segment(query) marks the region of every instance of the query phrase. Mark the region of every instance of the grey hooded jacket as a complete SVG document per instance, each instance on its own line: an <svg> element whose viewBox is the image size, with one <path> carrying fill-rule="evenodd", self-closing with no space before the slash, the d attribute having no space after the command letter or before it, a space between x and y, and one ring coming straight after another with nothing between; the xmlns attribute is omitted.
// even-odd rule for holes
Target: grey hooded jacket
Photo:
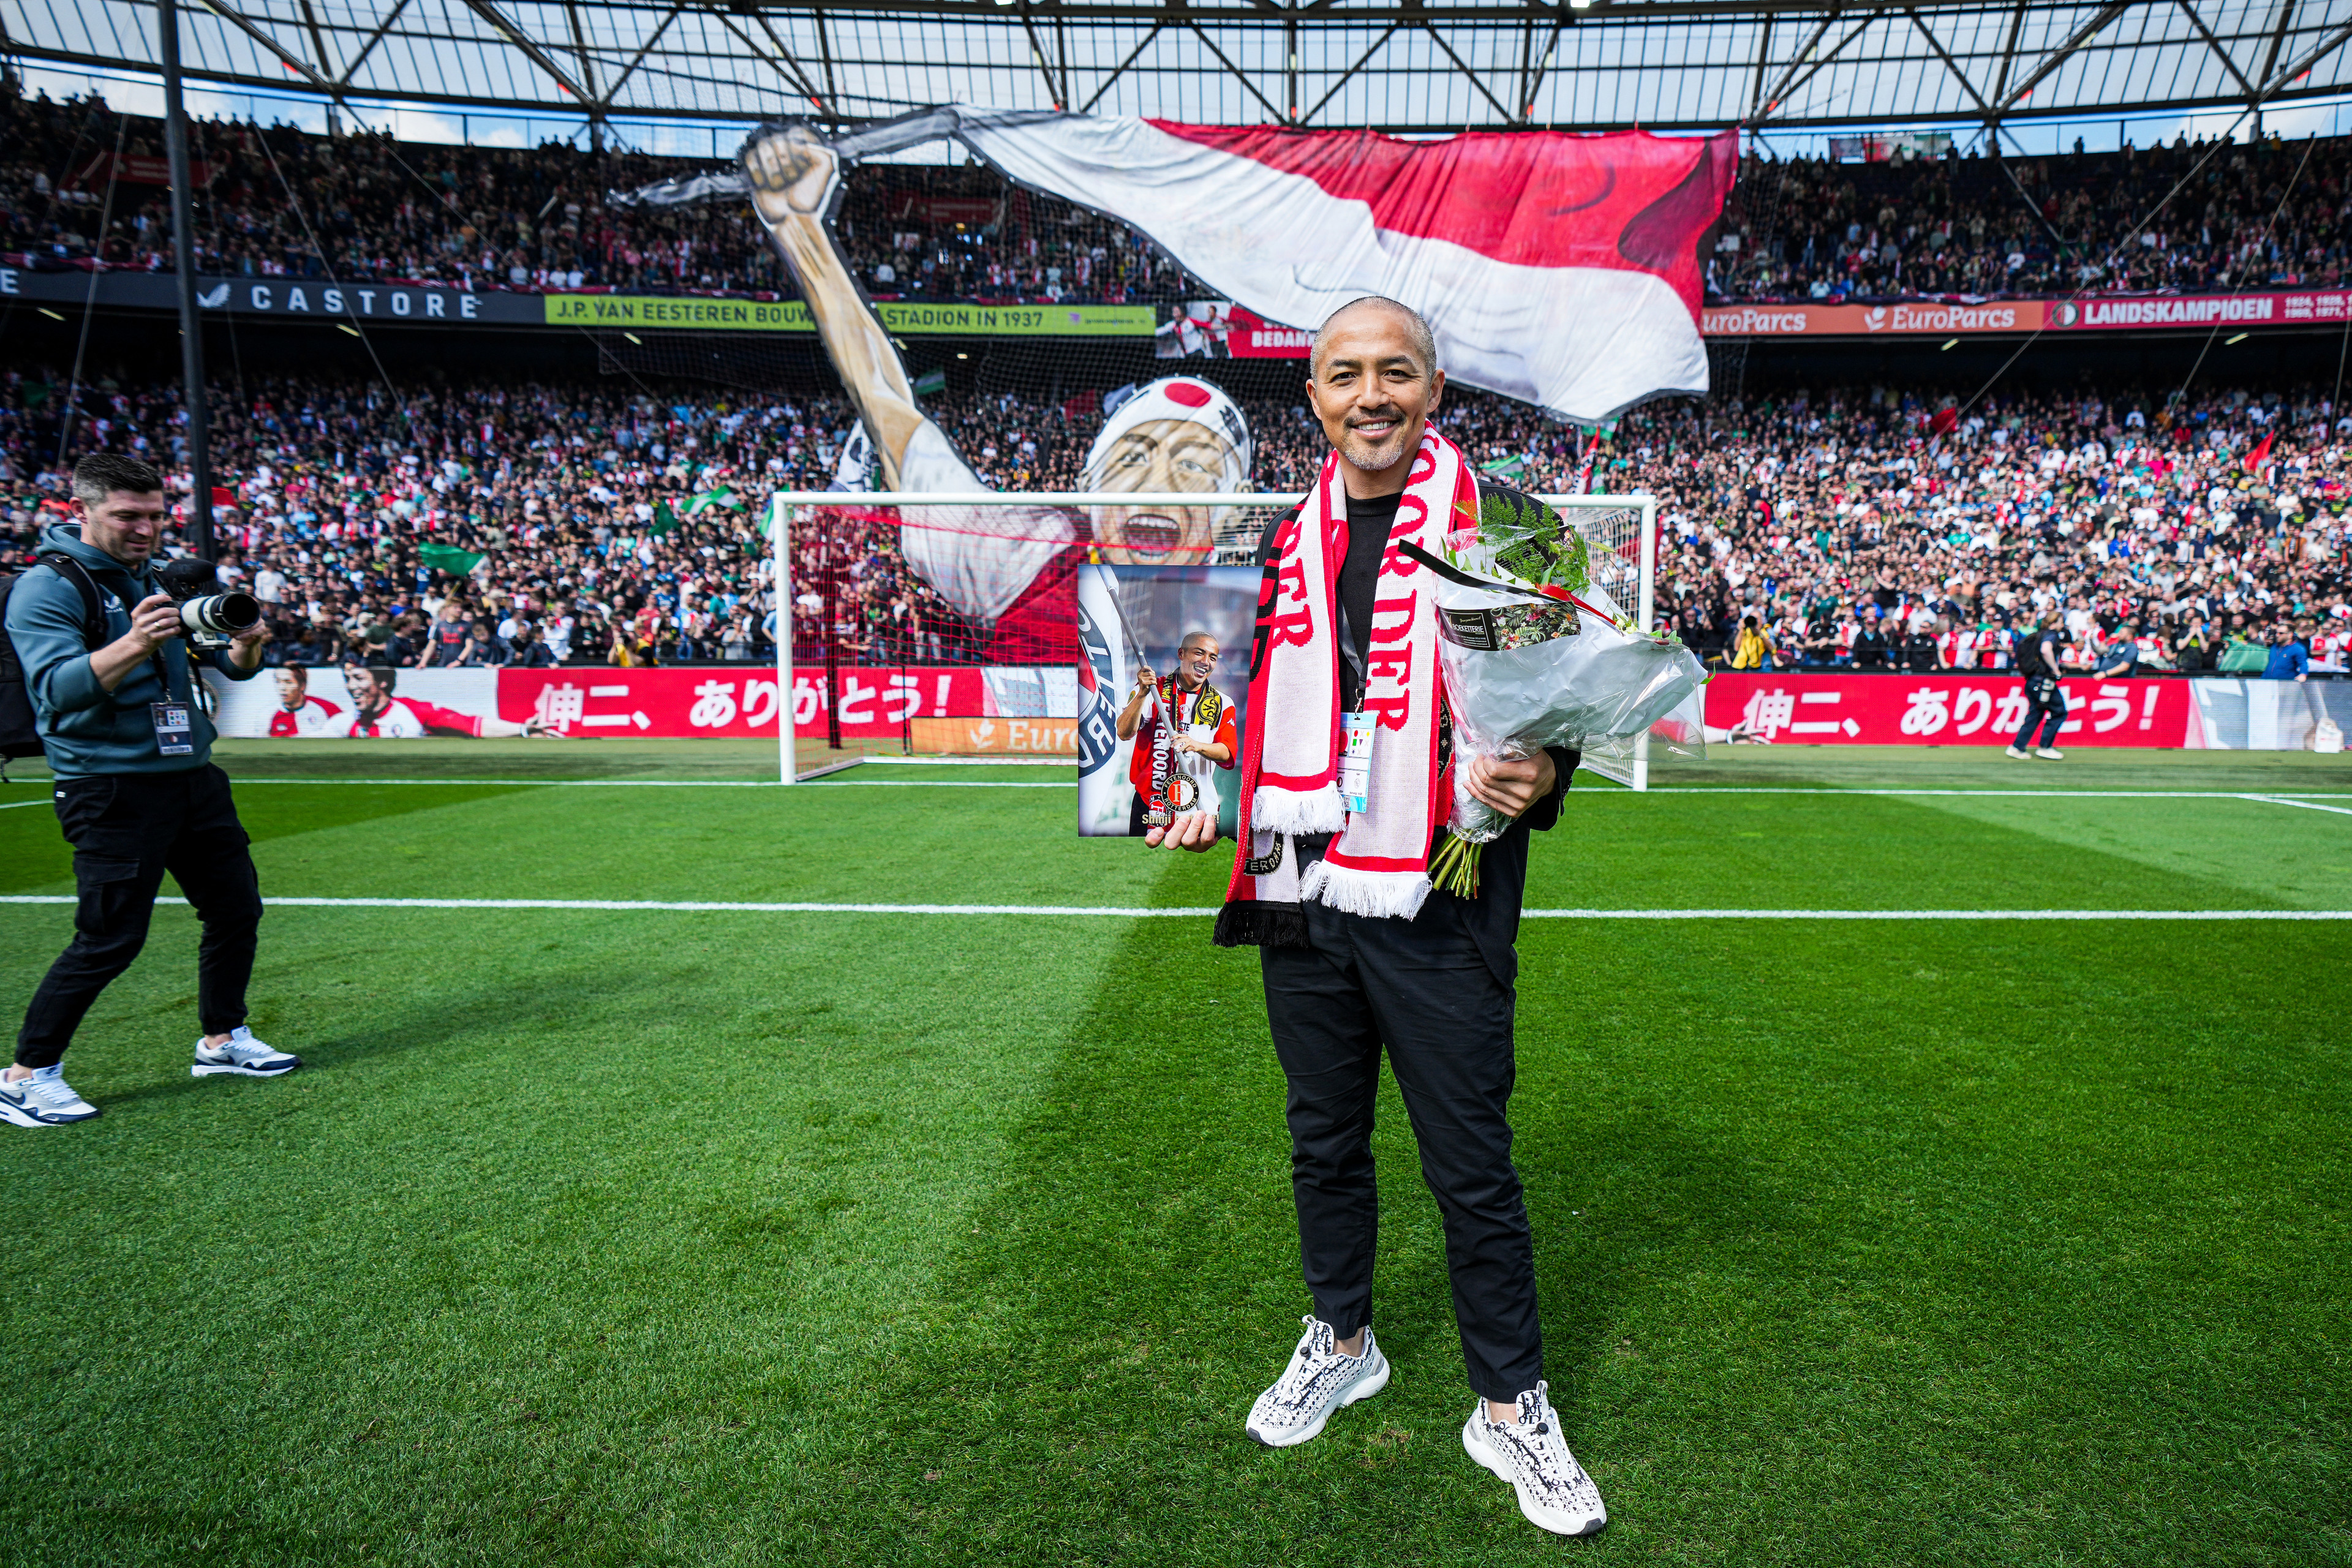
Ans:
<svg viewBox="0 0 2352 1568"><path fill-rule="evenodd" d="M12 587L6 601L6 631L21 664L52 772L58 777L184 771L206 765L215 731L199 707L192 713L193 753L169 757L159 754L149 705L167 697L153 658L141 663L110 693L100 685L91 666L84 623L85 604L78 586L47 563L27 571ZM130 631L129 607L161 589L151 568L132 569L82 540L79 523L66 523L44 529L38 548L69 554L88 570L100 588L107 643ZM170 697L193 700L189 644L175 637L159 650L170 684ZM239 671L223 648L206 661L232 679L245 679L256 671Z"/></svg>

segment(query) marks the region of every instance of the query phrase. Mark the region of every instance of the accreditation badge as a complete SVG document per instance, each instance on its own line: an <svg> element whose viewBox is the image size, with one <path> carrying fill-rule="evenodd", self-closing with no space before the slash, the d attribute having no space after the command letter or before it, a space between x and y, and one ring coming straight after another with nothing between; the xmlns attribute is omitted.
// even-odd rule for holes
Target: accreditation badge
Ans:
<svg viewBox="0 0 2352 1568"><path fill-rule="evenodd" d="M194 752L191 710L189 704L174 701L159 701L149 704L159 753L163 756L188 756Z"/></svg>
<svg viewBox="0 0 2352 1568"><path fill-rule="evenodd" d="M1342 747L1339 763L1339 789L1344 809L1352 815L1368 813L1371 758L1376 722L1374 716L1361 710L1342 715Z"/></svg>

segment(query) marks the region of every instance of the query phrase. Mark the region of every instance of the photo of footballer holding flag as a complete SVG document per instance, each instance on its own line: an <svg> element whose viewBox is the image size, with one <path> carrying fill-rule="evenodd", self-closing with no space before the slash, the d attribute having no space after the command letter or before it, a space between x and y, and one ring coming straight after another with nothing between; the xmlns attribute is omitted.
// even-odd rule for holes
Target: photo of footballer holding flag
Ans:
<svg viewBox="0 0 2352 1568"><path fill-rule="evenodd" d="M1151 826L1166 826L1178 813L1218 811L1221 795L1216 773L1234 769L1238 752L1234 710L1209 680L1222 658L1216 639L1205 631L1188 632L1179 648L1175 674L1160 678L1148 663L1138 666L1133 692L1117 721L1118 739L1136 742L1128 772L1134 794L1128 831L1140 837Z"/></svg>

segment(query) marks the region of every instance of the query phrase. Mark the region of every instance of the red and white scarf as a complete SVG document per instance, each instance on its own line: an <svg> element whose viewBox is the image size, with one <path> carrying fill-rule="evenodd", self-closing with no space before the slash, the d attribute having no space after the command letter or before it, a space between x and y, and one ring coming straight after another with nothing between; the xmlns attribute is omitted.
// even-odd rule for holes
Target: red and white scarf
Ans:
<svg viewBox="0 0 2352 1568"><path fill-rule="evenodd" d="M1477 500L1475 476L1460 451L1433 428L1424 429L1379 569L1363 692L1363 710L1376 718L1367 811L1346 814L1339 789L1341 654L1335 604L1339 567L1348 554L1349 523L1338 455L1328 456L1313 493L1283 526L1262 582L1251 665L1248 732L1244 750L1235 866L1215 937L1221 944L1296 945L1305 939L1299 906L1308 899L1359 915L1412 919L1430 891L1428 856L1451 800L1452 783L1439 765L1441 684L1436 606L1425 571L1397 548L1406 541L1436 553L1448 529L1475 526ZM1301 874L1295 837L1306 834L1338 834L1322 858Z"/></svg>

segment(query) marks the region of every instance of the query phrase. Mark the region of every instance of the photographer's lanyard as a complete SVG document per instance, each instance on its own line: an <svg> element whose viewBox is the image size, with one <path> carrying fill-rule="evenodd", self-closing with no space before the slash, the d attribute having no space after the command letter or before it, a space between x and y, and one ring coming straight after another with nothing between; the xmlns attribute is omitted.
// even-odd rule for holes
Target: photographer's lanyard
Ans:
<svg viewBox="0 0 2352 1568"><path fill-rule="evenodd" d="M181 700L173 698L170 667L161 644L149 656L164 699L149 704L159 754L167 757L194 755L193 700ZM133 590L148 585L132 581ZM133 607L126 602L126 614Z"/></svg>
<svg viewBox="0 0 2352 1568"><path fill-rule="evenodd" d="M1353 637L1344 591L1335 580L1334 597L1336 627L1341 655L1357 681L1356 701L1341 714L1342 742L1339 763L1339 790L1345 811L1358 815L1368 812L1374 720L1363 708L1368 686L1367 659Z"/></svg>

